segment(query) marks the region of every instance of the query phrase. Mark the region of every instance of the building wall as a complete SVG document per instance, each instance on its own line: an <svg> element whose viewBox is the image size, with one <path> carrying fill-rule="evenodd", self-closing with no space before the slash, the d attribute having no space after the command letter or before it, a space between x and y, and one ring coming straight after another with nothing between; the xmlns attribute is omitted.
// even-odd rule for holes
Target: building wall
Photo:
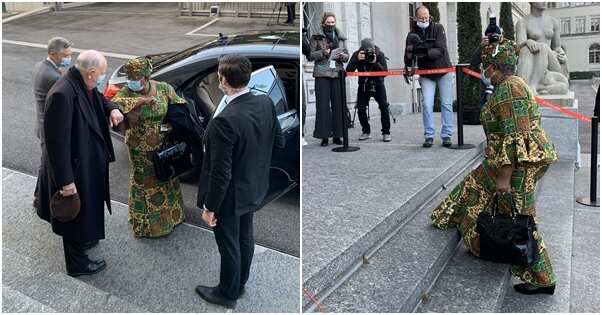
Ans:
<svg viewBox="0 0 602 315"><path fill-rule="evenodd" d="M305 5L310 9L309 20L310 28L317 29L323 12L328 11L335 13L337 17L337 25L348 37L347 45L350 53L358 49L362 38L367 37L373 38L377 46L381 48L389 59L388 64L390 69L398 69L403 68L403 55L405 47L405 39L410 29L409 18L414 15L413 8L421 2L410 3L389 2L385 3L371 2L328 2L326 3L309 3ZM385 81L388 99L392 112L411 113L411 89L402 77L387 77ZM450 58L452 63L456 64L458 60L457 39L457 4L453 2L440 2L438 6L440 14L440 22L445 27ZM313 92L312 63L307 62L304 56L304 79L308 95L308 115L312 115L315 110L315 102ZM356 103L357 78L347 78L347 92L348 106L352 111ZM500 3L481 3L481 10L483 33L488 23L487 9L490 5L498 15ZM528 3L514 3L513 15L516 23L517 17L521 17L528 13Z"/></svg>
<svg viewBox="0 0 602 315"><path fill-rule="evenodd" d="M568 67L570 72L594 71L599 75L600 69L600 64L589 64L589 47L595 43L600 44L600 31L594 32L590 31L591 18L595 16L600 17L600 2L587 5L579 6L549 8L545 10L545 13L558 19L569 18L571 23L571 33L561 35L561 45L565 48L568 60ZM581 33L576 32L576 17L585 17L585 32Z"/></svg>
<svg viewBox="0 0 602 315"><path fill-rule="evenodd" d="M6 6L6 9L8 13L14 12L27 11L32 10L46 6L47 5L43 2L5 2Z"/></svg>

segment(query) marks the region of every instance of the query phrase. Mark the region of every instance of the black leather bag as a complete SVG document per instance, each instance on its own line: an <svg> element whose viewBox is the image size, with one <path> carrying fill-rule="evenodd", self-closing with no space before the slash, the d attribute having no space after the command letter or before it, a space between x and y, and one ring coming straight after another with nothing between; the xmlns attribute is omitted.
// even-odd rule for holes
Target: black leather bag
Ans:
<svg viewBox="0 0 602 315"><path fill-rule="evenodd" d="M532 235L537 229L532 216L519 214L516 209L516 205L512 199L512 214L498 214L498 198L496 197L490 209L490 213L486 212L480 213L477 219L476 231L479 235L480 239L480 258L491 261L502 263L507 263L517 265L529 265L535 262L539 256L537 242Z"/></svg>
<svg viewBox="0 0 602 315"><path fill-rule="evenodd" d="M164 146L159 150L155 151L153 154L153 162L156 178L162 181L167 181L175 178L190 170L193 166L191 160L190 150L185 142L176 142Z"/></svg>

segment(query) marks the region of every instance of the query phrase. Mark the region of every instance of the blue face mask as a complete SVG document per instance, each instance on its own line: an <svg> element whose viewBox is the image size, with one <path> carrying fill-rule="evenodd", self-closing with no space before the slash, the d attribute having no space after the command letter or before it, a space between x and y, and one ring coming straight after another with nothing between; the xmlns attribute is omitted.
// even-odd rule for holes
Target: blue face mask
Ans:
<svg viewBox="0 0 602 315"><path fill-rule="evenodd" d="M71 63L71 57L63 57L61 60L60 66L63 67L69 67Z"/></svg>
<svg viewBox="0 0 602 315"><path fill-rule="evenodd" d="M106 76L106 74L103 74L98 77L96 82L96 86L99 87L104 83Z"/></svg>
<svg viewBox="0 0 602 315"><path fill-rule="evenodd" d="M133 91L138 92L142 90L143 88L140 80L128 80L127 83L129 89Z"/></svg>

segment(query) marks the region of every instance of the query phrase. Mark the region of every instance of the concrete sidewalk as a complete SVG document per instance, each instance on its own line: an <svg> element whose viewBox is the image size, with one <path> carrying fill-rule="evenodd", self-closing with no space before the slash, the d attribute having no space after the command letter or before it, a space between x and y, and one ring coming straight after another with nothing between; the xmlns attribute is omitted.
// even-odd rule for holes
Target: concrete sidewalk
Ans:
<svg viewBox="0 0 602 315"><path fill-rule="evenodd" d="M31 206L36 178L4 168L2 176L3 190L2 194L3 280L3 312L31 311L40 312L52 311L63 312L225 312L225 309L206 303L195 293L194 288L198 284L215 285L219 279L219 256L212 232L186 224L179 225L173 233L166 237L157 239L136 239L131 232L127 219L127 206L119 203L113 203L113 215L106 215L106 239L101 241L100 245L90 251L91 258L103 257L107 262L107 268L97 275L74 278L65 275L63 252L60 237L52 233L50 225L38 218ZM239 300L235 312L299 312L299 259L276 251L257 246L246 295Z"/></svg>

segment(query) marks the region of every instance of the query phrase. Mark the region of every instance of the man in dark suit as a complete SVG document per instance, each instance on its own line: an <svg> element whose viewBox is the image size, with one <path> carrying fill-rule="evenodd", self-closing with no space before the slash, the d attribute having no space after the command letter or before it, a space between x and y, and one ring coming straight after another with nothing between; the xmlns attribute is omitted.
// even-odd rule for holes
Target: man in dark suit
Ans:
<svg viewBox="0 0 602 315"><path fill-rule="evenodd" d="M45 100L48 93L51 88L60 77L64 74L65 68L71 64L72 44L67 40L61 37L53 37L48 43L47 50L48 54L46 58L35 65L33 76L33 90L36 103L35 112L36 110L36 122L35 131L36 135L40 141L41 151L45 151L43 138L41 135L43 127L43 121L45 106ZM34 200L34 207L37 207L38 199ZM43 162L41 160L40 169Z"/></svg>
<svg viewBox="0 0 602 315"><path fill-rule="evenodd" d="M220 87L227 96L218 106L208 126L204 142L204 159L199 187L197 206L202 209L202 218L213 229L221 258L220 269L220 283L217 287L197 286L196 291L203 299L211 303L234 309L238 297L243 293L249 274L254 251L253 216L267 193L269 181L269 171L273 147L281 132L273 104L268 96L251 94L247 86L252 70L251 62L246 58L238 55L225 55L219 58L218 75Z"/></svg>
<svg viewBox="0 0 602 315"><path fill-rule="evenodd" d="M37 207L37 214L43 219L51 223L53 232L63 237L63 242L67 273L72 276L95 274L106 267L105 260L89 260L84 243L97 241L105 237L104 226L104 203L111 212L110 204L108 163L115 160L107 119L115 126L123 120L121 112L104 98L97 88L102 85L106 76L107 60L97 51L89 50L81 53L77 59L75 66L68 69L63 77L58 80L50 90L46 99L44 121L42 133L46 148L43 154L43 162L36 189L40 201ZM81 204L79 213L73 220L66 222L59 221L51 215L50 200L56 192L65 197L78 194Z"/></svg>

